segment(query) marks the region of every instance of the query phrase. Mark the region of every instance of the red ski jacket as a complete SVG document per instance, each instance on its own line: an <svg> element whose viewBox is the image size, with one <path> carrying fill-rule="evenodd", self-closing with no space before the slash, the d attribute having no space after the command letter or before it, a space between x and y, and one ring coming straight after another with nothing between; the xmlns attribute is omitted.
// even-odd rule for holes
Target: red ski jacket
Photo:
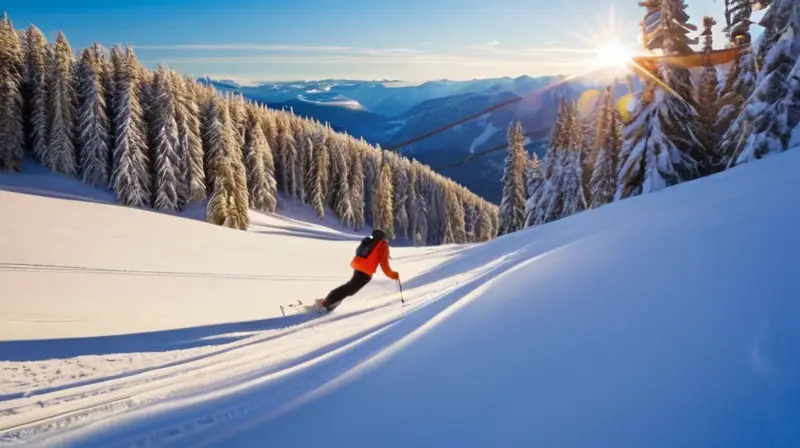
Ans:
<svg viewBox="0 0 800 448"><path fill-rule="evenodd" d="M386 240L380 240L367 258L355 256L351 262L350 266L354 269L364 273L372 277L377 269L379 264L383 272L389 279L396 280L399 278L399 274L391 269L389 262L389 247Z"/></svg>

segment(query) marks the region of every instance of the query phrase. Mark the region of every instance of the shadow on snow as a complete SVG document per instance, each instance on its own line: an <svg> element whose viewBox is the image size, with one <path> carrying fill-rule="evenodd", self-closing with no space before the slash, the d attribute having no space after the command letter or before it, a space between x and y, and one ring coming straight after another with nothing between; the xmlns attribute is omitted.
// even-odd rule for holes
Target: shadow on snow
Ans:
<svg viewBox="0 0 800 448"><path fill-rule="evenodd" d="M45 360L90 355L105 355L125 353L156 352L222 345L249 337L254 332L273 330L296 325L315 319L318 315L308 314L296 314L286 316L249 321L215 324L194 327L118 335L36 340L22 340L0 341L0 360L21 362Z"/></svg>

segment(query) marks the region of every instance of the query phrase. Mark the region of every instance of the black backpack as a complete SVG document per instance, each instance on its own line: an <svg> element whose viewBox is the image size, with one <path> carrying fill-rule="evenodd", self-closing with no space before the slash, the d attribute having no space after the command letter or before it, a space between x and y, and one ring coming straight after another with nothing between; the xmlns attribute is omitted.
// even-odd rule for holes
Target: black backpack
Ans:
<svg viewBox="0 0 800 448"><path fill-rule="evenodd" d="M359 245L356 250L356 256L362 258L368 258L369 256L377 245L378 239L372 238L370 235L362 239Z"/></svg>

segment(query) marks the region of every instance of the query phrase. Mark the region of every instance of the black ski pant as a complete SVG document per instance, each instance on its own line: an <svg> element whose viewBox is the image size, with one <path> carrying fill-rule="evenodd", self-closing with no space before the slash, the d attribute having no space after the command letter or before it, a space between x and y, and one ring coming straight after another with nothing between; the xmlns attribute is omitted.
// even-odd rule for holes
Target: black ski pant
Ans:
<svg viewBox="0 0 800 448"><path fill-rule="evenodd" d="M371 281L371 276L355 269L351 279L346 283L330 291L324 302L327 308L329 309L338 305L338 303L346 298L355 294Z"/></svg>

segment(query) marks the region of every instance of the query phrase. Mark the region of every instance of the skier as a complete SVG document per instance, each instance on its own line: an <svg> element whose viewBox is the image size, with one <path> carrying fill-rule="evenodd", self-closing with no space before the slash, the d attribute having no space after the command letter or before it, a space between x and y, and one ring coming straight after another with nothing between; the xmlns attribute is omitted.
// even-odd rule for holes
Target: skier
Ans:
<svg viewBox="0 0 800 448"><path fill-rule="evenodd" d="M331 311L335 308L346 298L355 294L369 283L379 264L384 274L392 280L399 280L399 273L392 270L389 264L389 246L386 234L381 230L375 229L370 236L364 238L356 250L356 254L350 264L354 271L352 278L346 283L330 291L325 299L317 299L314 304L318 311Z"/></svg>

